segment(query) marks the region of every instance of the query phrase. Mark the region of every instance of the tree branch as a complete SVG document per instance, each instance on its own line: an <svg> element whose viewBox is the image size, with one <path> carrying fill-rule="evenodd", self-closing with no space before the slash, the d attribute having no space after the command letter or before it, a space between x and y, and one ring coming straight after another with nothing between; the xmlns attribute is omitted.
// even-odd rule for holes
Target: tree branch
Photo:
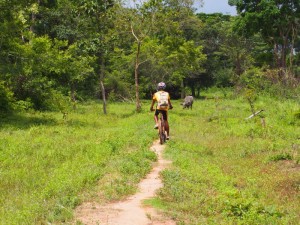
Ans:
<svg viewBox="0 0 300 225"><path fill-rule="evenodd" d="M145 60L144 61L139 63L138 66L139 66L144 63L150 60L147 60L149 59Z"/></svg>
<svg viewBox="0 0 300 225"><path fill-rule="evenodd" d="M257 115L263 111L265 110L261 110L259 111L258 111L254 113L245 119L247 120L252 118Z"/></svg>
<svg viewBox="0 0 300 225"><path fill-rule="evenodd" d="M133 35L138 42L140 41L139 38L135 35L134 30L132 24L131 25L131 31Z"/></svg>

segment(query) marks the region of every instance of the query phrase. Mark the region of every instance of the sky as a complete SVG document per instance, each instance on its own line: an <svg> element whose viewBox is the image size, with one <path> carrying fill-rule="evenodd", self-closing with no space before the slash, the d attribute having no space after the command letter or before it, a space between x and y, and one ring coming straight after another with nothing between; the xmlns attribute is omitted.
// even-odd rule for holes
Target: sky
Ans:
<svg viewBox="0 0 300 225"><path fill-rule="evenodd" d="M236 8L228 5L228 0L203 0L204 4L203 3L203 7L200 7L200 0L194 0L194 7L197 8L196 12L203 12L208 14L213 13L221 13L231 15L237 15ZM127 1L127 6L129 6L133 4L133 2L139 3L144 1L146 0L125 0L126 3Z"/></svg>
<svg viewBox="0 0 300 225"><path fill-rule="evenodd" d="M195 7L197 8L197 12L203 12L208 14L213 13L221 13L231 15L237 15L235 7L229 6L228 4L228 0L203 0L204 4L203 7L199 7L200 4L196 2Z"/></svg>

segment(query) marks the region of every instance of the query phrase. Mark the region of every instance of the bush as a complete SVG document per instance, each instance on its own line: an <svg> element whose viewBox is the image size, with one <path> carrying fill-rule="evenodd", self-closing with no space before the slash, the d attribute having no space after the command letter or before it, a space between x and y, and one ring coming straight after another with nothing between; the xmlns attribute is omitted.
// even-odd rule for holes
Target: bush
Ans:
<svg viewBox="0 0 300 225"><path fill-rule="evenodd" d="M294 114L295 119L300 119L300 110Z"/></svg>
<svg viewBox="0 0 300 225"><path fill-rule="evenodd" d="M49 93L48 97L45 99L44 104L46 108L46 109L54 111L59 111L63 113L67 113L72 107L72 104L68 97L63 95L61 92L55 90L51 90Z"/></svg>
<svg viewBox="0 0 300 225"><path fill-rule="evenodd" d="M264 74L260 68L258 68L254 67L248 70L247 70L240 76L239 83L242 87L249 89L258 90L263 90L270 86L269 80L265 79Z"/></svg>
<svg viewBox="0 0 300 225"><path fill-rule="evenodd" d="M214 77L216 84L217 87L231 87L233 85L234 79L234 71L231 69L221 69L223 70L218 70L214 75Z"/></svg>
<svg viewBox="0 0 300 225"><path fill-rule="evenodd" d="M238 89L249 89L253 91L258 94L261 93L266 93L271 96L275 97L286 98L294 98L296 99L300 97L299 92L300 88L299 83L292 74L287 71L264 69L253 67L243 73L240 77L238 81Z"/></svg>
<svg viewBox="0 0 300 225"><path fill-rule="evenodd" d="M275 162L283 160L291 160L294 158L288 153L280 153L282 154L278 154L270 157L269 160L269 161L273 161Z"/></svg>
<svg viewBox="0 0 300 225"><path fill-rule="evenodd" d="M25 101L21 100L15 102L13 106L14 110L19 111L29 111L27 110L33 109L33 105L30 99L26 99Z"/></svg>
<svg viewBox="0 0 300 225"><path fill-rule="evenodd" d="M5 87L4 82L0 82L0 114L9 112L12 109L13 95L11 91Z"/></svg>
<svg viewBox="0 0 300 225"><path fill-rule="evenodd" d="M127 88L132 86L121 79L120 80L114 72L111 74L113 75L108 77L105 84L106 88L106 92L108 95L109 100L114 101L116 101L130 99L134 96L134 91L132 94L130 88Z"/></svg>

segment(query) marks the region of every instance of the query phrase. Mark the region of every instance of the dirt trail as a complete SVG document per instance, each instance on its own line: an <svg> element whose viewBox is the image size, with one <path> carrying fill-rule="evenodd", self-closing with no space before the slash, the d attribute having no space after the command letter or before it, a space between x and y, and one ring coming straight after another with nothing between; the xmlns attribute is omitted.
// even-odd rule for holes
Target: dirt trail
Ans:
<svg viewBox="0 0 300 225"><path fill-rule="evenodd" d="M75 213L75 217L76 221L80 221L86 225L155 225L175 225L175 222L166 218L159 214L152 208L143 206L142 204L143 200L154 197L157 190L163 186L161 179L159 177L159 173L168 166L171 162L163 159L162 154L165 146L159 144L159 141L155 141L150 149L158 154L158 160L155 164L151 172L147 176L146 178L139 183L139 192L124 201L109 204L104 206L96 203L85 203L78 207Z"/></svg>

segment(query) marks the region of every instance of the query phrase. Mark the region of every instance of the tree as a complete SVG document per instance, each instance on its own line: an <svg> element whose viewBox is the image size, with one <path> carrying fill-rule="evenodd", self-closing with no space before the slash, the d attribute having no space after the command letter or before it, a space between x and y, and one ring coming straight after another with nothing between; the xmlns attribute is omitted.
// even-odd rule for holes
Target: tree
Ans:
<svg viewBox="0 0 300 225"><path fill-rule="evenodd" d="M0 36L1 40L0 44L3 50L0 54L0 59L3 63L0 67L1 74L6 82L8 87L12 90L17 100L24 100L32 101L35 108L40 109L49 109L50 104L48 104L53 94L70 92L71 99L75 101L76 86L92 74L90 64L94 59L81 52L79 46L73 43L83 34L79 32L70 32L74 29L67 29L71 26L71 22L74 17L75 7L66 0L58 2L54 1L37 1L22 1L10 3L9 1L1 2L0 5L4 9L0 15L2 21L1 25L4 31L3 38ZM59 26L61 32L56 32ZM63 17L64 14L68 16Z"/></svg>
<svg viewBox="0 0 300 225"><path fill-rule="evenodd" d="M169 70L172 75L170 78L171 82L181 87L181 98L185 98L185 82L183 81L190 79L194 76L199 73L203 73L203 69L202 65L206 59L206 57L202 52L203 47L195 45L194 41L186 41L182 39L180 44L178 43L174 45L173 40L169 38L165 45L166 47L164 53L163 51L164 56L163 58L165 59L164 64ZM176 46L176 48L171 48L170 46Z"/></svg>
<svg viewBox="0 0 300 225"><path fill-rule="evenodd" d="M200 77L197 85L198 93L201 87L208 87L212 85L230 86L231 84L230 79L234 65L233 60L234 56L235 55L229 52L229 45L227 50L226 48L228 43L231 46L235 47L237 41L229 37L232 30L229 30L230 24L232 23L231 16L219 13L209 14L200 13L196 15L203 24L198 37L199 41L203 46L203 51L206 55L207 59L204 65L205 71Z"/></svg>
<svg viewBox="0 0 300 225"><path fill-rule="evenodd" d="M130 32L134 38L135 46L134 73L135 88L136 110L138 113L141 109L140 99L139 82L140 77L139 73L140 67L148 59L141 61L141 50L143 42L154 34L155 25L157 21L157 14L159 14L159 9L161 6L161 1L152 0L145 2L141 5L135 2L132 8L128 10L123 8L122 10L123 20L123 26L125 30L130 29Z"/></svg>
<svg viewBox="0 0 300 225"><path fill-rule="evenodd" d="M248 68L253 64L253 59L251 53L254 48L254 44L252 39L250 38L246 38L239 35L235 31L233 27L233 22L228 22L223 25L222 30L223 36L224 34L224 39L222 44L221 49L234 65L234 70L236 75L239 76Z"/></svg>
<svg viewBox="0 0 300 225"><path fill-rule="evenodd" d="M92 25L89 38L88 37L90 44L95 47L90 49L90 53L97 58L98 65L96 67L97 72L99 75L99 82L102 95L103 105L103 113L107 115L106 102L106 95L104 83L105 75L106 58L108 57L108 53L111 49L110 41L115 37L113 36L111 37L109 36L112 24L111 22L110 15L111 17L113 12L111 9L113 8L114 2L113 0L81 0L79 8L87 15L90 21L90 24L94 24Z"/></svg>
<svg viewBox="0 0 300 225"><path fill-rule="evenodd" d="M194 14L193 1L179 1L168 0L163 2L163 13L167 19L161 20L162 21L167 22L167 27L159 26L158 36L163 46L163 65L167 70L170 75L170 80L173 85L181 88L181 98L185 98L185 84L191 84L187 80L196 80L203 72L203 63L206 58L202 52L202 48L201 44L197 38L201 29L202 25L201 21L197 19ZM194 86L191 85L192 92L194 92Z"/></svg>
<svg viewBox="0 0 300 225"><path fill-rule="evenodd" d="M292 65L295 40L298 39L300 11L300 4L299 0L262 0L258 1L254 0L241 0L237 1L231 1L231 4L235 4L240 17L238 18L236 28L239 29L242 34L249 36L259 32L266 42L273 47L274 59L274 65L276 68L287 69L287 55L290 54L290 65Z"/></svg>

